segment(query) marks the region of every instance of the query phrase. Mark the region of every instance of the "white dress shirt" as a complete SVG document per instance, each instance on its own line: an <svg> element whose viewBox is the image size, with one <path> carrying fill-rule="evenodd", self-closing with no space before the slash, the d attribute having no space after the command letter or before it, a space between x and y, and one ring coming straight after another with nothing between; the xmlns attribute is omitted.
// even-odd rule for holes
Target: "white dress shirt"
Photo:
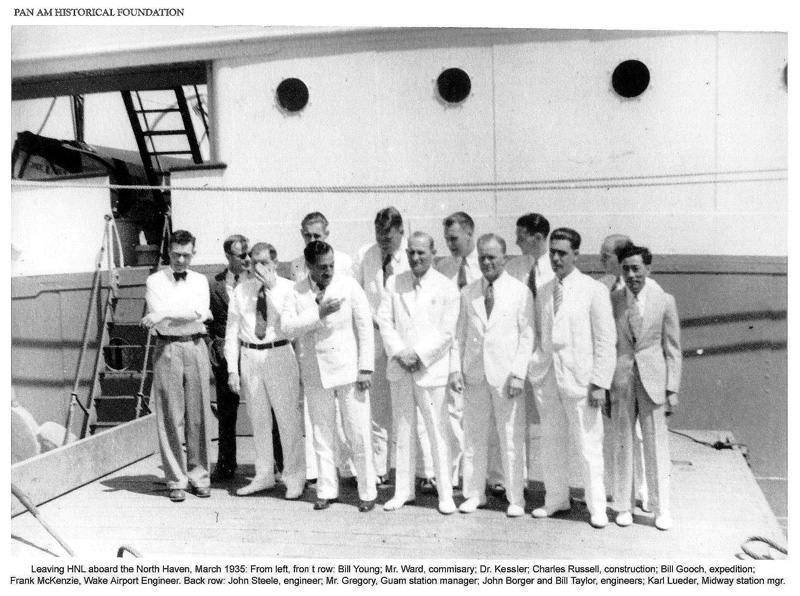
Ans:
<svg viewBox="0 0 800 596"><path fill-rule="evenodd" d="M240 341L255 344L271 343L287 338L282 329L280 315L286 296L292 291L294 283L281 277L276 277L276 285L270 290L266 290L267 304L267 323L265 337L260 339L255 336L256 320L256 308L259 291L262 285L260 281L254 278L239 284L234 291L233 296L229 304L225 342L225 356L228 363L238 363L239 357Z"/></svg>
<svg viewBox="0 0 800 596"><path fill-rule="evenodd" d="M366 293L373 317L377 324L377 314L385 288L383 272L383 255L377 243L363 247L359 250L358 271L357 280ZM393 276L410 269L406 253L407 241L404 236L398 249L392 256Z"/></svg>
<svg viewBox="0 0 800 596"><path fill-rule="evenodd" d="M456 283L458 282L458 277L462 261L462 257L455 257L451 255L440 260L435 266L435 269ZM479 279L482 275L479 265L477 249L475 247L466 257L465 267L466 283L467 285Z"/></svg>
<svg viewBox="0 0 800 596"><path fill-rule="evenodd" d="M146 300L149 313L157 313L161 311L172 310L182 311L191 310L196 313L198 319L191 321L174 321L170 319L163 319L154 328L155 333L167 336L180 336L206 332L203 322L211 318L210 305L210 294L208 280L204 275L190 270L186 271L187 275L185 280L176 281L174 277L174 271L170 266L149 276L146 283Z"/></svg>

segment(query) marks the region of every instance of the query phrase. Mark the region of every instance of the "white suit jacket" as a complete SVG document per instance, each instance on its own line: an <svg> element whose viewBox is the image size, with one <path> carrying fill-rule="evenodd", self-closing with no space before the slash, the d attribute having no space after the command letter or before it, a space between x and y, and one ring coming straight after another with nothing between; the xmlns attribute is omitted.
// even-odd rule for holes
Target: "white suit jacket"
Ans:
<svg viewBox="0 0 800 596"><path fill-rule="evenodd" d="M356 279L366 293L375 322L377 323L377 314L385 288L389 280L384 285L383 264L383 258L380 248L376 243L362 247L358 253L356 272ZM407 241L404 236L398 249L393 255L392 260L393 276L410 269L406 255Z"/></svg>
<svg viewBox="0 0 800 596"><path fill-rule="evenodd" d="M446 386L451 367L451 352L459 311L459 293L456 285L445 276L431 267L421 278L419 292L415 292L414 283L415 277L411 271L402 272L390 279L378 312L378 322L388 358L387 379L391 381L398 380L409 373L403 369L394 357L405 348L414 349L423 366L411 375L419 386Z"/></svg>
<svg viewBox="0 0 800 596"><path fill-rule="evenodd" d="M609 390L616 365L616 332L608 287L575 269L563 281L562 303L556 316L553 315L553 290L558 278L553 279L543 286L537 296L535 311L540 323L541 337L530 361L529 375L534 386L541 382L549 370L553 367L558 387L568 395L577 398L586 398L589 384Z"/></svg>
<svg viewBox="0 0 800 596"><path fill-rule="evenodd" d="M629 308L626 289L622 289L614 292L611 297L618 334L617 351L617 364L613 379L612 396L616 399L629 397L630 384L633 377L633 364L636 363L641 381L651 400L657 404L664 404L666 397L666 391L678 392L680 387L682 360L679 323L676 305L673 296L665 292L659 285L647 279L647 298L644 304L643 321L641 336L634 343L628 319Z"/></svg>
<svg viewBox="0 0 800 596"><path fill-rule="evenodd" d="M484 277L463 288L461 295L461 303L456 335L460 351L460 366L466 383L479 383L485 380L494 387L504 387L511 375L524 379L534 342L533 319L533 298L527 287L504 271L494 283L494 304L491 316L487 318L484 299Z"/></svg>
<svg viewBox="0 0 800 596"><path fill-rule="evenodd" d="M374 370L374 334L369 305L363 290L353 278L342 275L335 275L325 292L325 298L341 298L344 302L339 310L320 319L316 297L316 290L310 277L296 283L284 302L281 317L282 330L287 336L298 337L298 359L304 378L314 366L318 366L322 386L327 389L356 382L359 370Z"/></svg>

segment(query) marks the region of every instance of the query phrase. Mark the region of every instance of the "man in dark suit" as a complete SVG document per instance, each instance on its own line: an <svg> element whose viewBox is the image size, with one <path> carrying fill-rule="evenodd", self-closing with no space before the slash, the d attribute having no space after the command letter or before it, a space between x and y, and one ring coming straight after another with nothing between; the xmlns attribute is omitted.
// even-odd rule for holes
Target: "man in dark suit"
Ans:
<svg viewBox="0 0 800 596"><path fill-rule="evenodd" d="M637 419L641 422L647 483L650 494L650 504L655 513L655 526L662 531L673 527L669 509L669 486L670 462L667 425L665 415L677 406L681 375L682 356L678 315L674 298L649 279L652 256L648 249L628 243L617 251L626 287L612 293L612 302L617 331L617 362L611 387L612 403L612 416L616 418L617 467L615 473L614 507L618 512L616 523L623 527L632 524L632 508L635 496L633 479L635 426Z"/></svg>
<svg viewBox="0 0 800 596"><path fill-rule="evenodd" d="M216 465L211 477L212 483L232 479L237 466L236 445L236 427L239 396L228 387L228 368L224 353L224 345L229 302L234 288L248 278L249 261L248 248L248 238L235 233L224 241L223 248L228 264L226 268L209 280L210 292L210 307L213 319L207 322L208 332L211 340L210 357L215 380L217 402L218 432L218 456Z"/></svg>

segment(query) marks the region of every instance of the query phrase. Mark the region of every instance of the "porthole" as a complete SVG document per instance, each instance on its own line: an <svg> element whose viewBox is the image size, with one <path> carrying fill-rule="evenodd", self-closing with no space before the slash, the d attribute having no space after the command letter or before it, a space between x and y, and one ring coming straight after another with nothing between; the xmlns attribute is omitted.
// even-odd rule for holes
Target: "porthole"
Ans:
<svg viewBox="0 0 800 596"><path fill-rule="evenodd" d="M437 90L440 97L445 101L449 103L460 103L470 94L471 88L471 81L469 75L461 69L457 68L450 68L443 71L437 79Z"/></svg>
<svg viewBox="0 0 800 596"><path fill-rule="evenodd" d="M286 78L278 86L276 90L276 96L279 106L286 111L294 113L299 111L306 107L309 99L309 94L307 86L302 80L295 78Z"/></svg>
<svg viewBox="0 0 800 596"><path fill-rule="evenodd" d="M650 75L649 70L645 64L637 60L626 60L618 65L614 71L612 77L612 86L616 93L625 98L631 98L639 96L648 88L650 80Z"/></svg>

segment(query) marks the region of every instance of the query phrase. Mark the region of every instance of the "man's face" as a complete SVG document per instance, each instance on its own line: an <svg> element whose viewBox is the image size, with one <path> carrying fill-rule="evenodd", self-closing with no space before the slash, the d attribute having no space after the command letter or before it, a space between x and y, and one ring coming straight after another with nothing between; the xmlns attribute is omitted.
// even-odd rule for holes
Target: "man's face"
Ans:
<svg viewBox="0 0 800 596"><path fill-rule="evenodd" d="M230 252L225 254L228 261L228 269L235 274L241 274L249 268L249 260L250 258L247 252L247 245L237 241L232 244L230 248Z"/></svg>
<svg viewBox="0 0 800 596"><path fill-rule="evenodd" d="M172 269L176 272L181 273L187 270L194 254L194 243L182 244L178 244L174 243L170 245L169 252L170 262Z"/></svg>
<svg viewBox="0 0 800 596"><path fill-rule="evenodd" d="M516 243L523 255L534 255L538 254L539 248L544 240L541 234L530 234L526 228L522 226L516 226Z"/></svg>
<svg viewBox="0 0 800 596"><path fill-rule="evenodd" d="M550 259L552 268L556 276L560 279L562 279L573 271L579 252L577 249L572 249L570 242L568 240L559 239L550 241Z"/></svg>
<svg viewBox="0 0 800 596"><path fill-rule="evenodd" d="M407 253L410 268L413 274L417 277L422 277L428 270L432 263L434 254L427 239L414 237L410 239L408 244Z"/></svg>
<svg viewBox="0 0 800 596"><path fill-rule="evenodd" d="M301 228L301 234L306 245L313 241L324 241L328 238L329 233L324 223L320 222L313 222L306 225Z"/></svg>
<svg viewBox="0 0 800 596"><path fill-rule="evenodd" d="M334 253L330 252L322 255L317 255L315 263L307 263L309 274L314 283L321 288L326 288L330 283L334 274Z"/></svg>
<svg viewBox="0 0 800 596"><path fill-rule="evenodd" d="M383 255L393 254L399 249L403 235L403 227L398 227L390 228L387 230L376 227L375 232L376 242L379 246Z"/></svg>
<svg viewBox="0 0 800 596"><path fill-rule="evenodd" d="M614 251L615 245L604 242L602 246L601 245L600 256L605 273L611 275L620 275L620 266L615 252Z"/></svg>
<svg viewBox="0 0 800 596"><path fill-rule="evenodd" d="M262 250L261 252L250 254L251 264L253 271L260 271L263 275L266 271L270 271L275 274L277 270L277 265L276 261L272 260L270 254L269 250Z"/></svg>
<svg viewBox="0 0 800 596"><path fill-rule="evenodd" d="M501 245L493 239L487 241L478 245L478 259L480 268L483 275L487 281L493 282L503 273L506 260L506 256L503 251Z"/></svg>
<svg viewBox="0 0 800 596"><path fill-rule="evenodd" d="M650 273L649 267L643 263L642 255L637 254L626 258L622 261L621 265L625 282L630 291L637 295L643 289L646 280Z"/></svg>
<svg viewBox="0 0 800 596"><path fill-rule="evenodd" d="M447 246L453 257L466 257L472 250L474 246L472 233L468 232L459 223L455 223L444 229L444 235Z"/></svg>

